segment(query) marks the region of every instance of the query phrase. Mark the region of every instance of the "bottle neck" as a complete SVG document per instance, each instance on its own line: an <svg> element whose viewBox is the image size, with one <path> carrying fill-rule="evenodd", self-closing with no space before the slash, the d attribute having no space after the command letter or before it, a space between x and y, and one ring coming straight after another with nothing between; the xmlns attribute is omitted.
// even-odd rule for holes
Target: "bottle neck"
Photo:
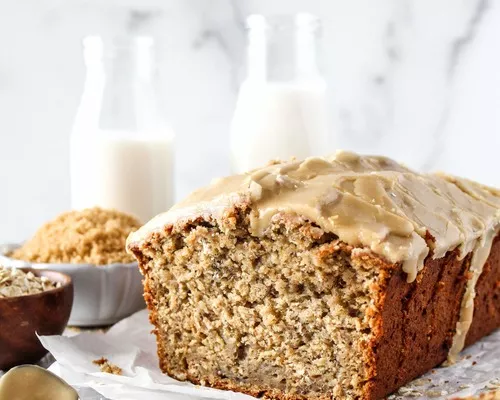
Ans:
<svg viewBox="0 0 500 400"><path fill-rule="evenodd" d="M108 42L99 37L89 37L84 40L84 59L87 71L87 78L92 78L100 74L104 74L107 79L112 79L116 82L123 83L134 83L151 84L156 77L156 66L154 49L152 39L147 37L125 37L112 40Z"/></svg>
<svg viewBox="0 0 500 400"><path fill-rule="evenodd" d="M269 82L300 82L321 79L321 75L318 66L319 40L319 23L316 17L306 14L298 14L294 16L283 16L268 18L258 15L249 16L248 23L247 76L249 80Z"/></svg>
<svg viewBox="0 0 500 400"><path fill-rule="evenodd" d="M103 130L116 130L137 132L147 130L155 130L161 119L161 113L157 91L160 86L158 80L152 39L144 37L119 38L109 42L97 37L89 37L84 40L84 58L87 71L84 90L79 110L80 124L91 125Z"/></svg>

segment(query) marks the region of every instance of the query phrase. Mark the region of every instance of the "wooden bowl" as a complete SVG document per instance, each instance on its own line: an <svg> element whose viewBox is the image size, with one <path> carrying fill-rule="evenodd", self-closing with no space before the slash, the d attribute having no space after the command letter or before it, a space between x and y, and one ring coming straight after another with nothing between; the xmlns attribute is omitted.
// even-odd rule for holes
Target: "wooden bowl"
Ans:
<svg viewBox="0 0 500 400"><path fill-rule="evenodd" d="M136 262L128 263L117 263L101 266L90 264L44 263L32 263L10 258L6 255L21 246L17 244L0 244L0 265L21 269L26 268L32 268L38 270L50 270L59 272L69 275L72 279L74 287L74 300L72 310L68 324L72 326L85 327L91 327L111 325L146 307L143 294L142 276Z"/></svg>
<svg viewBox="0 0 500 400"><path fill-rule="evenodd" d="M23 272L31 272L37 276L44 276L54 282L60 282L61 286L51 290L36 294L0 299L0 370L5 370L20 364L35 363L47 354L47 350L42 346L35 333L39 335L57 335L62 334L66 326L71 312L73 301L73 285L71 277L63 273L47 270L36 270L22 267Z"/></svg>

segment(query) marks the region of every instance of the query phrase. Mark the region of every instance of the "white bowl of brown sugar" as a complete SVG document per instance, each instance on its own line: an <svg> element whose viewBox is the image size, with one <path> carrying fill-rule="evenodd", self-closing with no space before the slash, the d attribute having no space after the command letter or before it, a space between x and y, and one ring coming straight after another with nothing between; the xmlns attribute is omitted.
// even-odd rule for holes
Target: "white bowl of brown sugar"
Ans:
<svg viewBox="0 0 500 400"><path fill-rule="evenodd" d="M9 267L41 269L48 269L61 272L71 276L74 284L74 303L68 324L74 326L102 326L112 324L145 307L143 297L142 278L136 263L130 255L126 253L125 244L128 235L142 225L135 217L115 210L96 208L66 212L41 227L31 239L22 244L11 244L0 246L0 264Z"/></svg>

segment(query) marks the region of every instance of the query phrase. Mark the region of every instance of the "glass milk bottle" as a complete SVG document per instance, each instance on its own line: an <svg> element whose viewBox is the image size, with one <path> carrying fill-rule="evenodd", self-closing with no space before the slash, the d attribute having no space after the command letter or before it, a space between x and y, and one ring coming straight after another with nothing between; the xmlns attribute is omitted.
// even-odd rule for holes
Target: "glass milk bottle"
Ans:
<svg viewBox="0 0 500 400"><path fill-rule="evenodd" d="M288 160L292 157L301 158L328 153L328 139L326 93L326 83L319 71L317 59L318 54L319 19L309 14L299 14L292 16L280 16L269 18L259 15L253 15L248 18L247 76L240 89L231 127L231 156L233 173L240 173L264 165L274 159Z"/></svg>
<svg viewBox="0 0 500 400"><path fill-rule="evenodd" d="M72 208L79 209L97 206L115 209L135 215L144 222L169 208L173 200L173 133L162 117L158 92L159 85L154 56L154 40L149 37L120 37L108 42L99 37L86 37L83 42L85 63L87 71L84 90L74 123L70 141Z"/></svg>

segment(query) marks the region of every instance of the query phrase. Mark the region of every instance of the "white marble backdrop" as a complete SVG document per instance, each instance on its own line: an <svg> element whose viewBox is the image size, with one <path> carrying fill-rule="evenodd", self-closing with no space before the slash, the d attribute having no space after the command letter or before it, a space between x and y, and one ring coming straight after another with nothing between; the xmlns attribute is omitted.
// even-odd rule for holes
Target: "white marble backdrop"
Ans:
<svg viewBox="0 0 500 400"><path fill-rule="evenodd" d="M333 147L389 155L423 171L439 169L476 179L488 184L500 186L500 63L500 0L192 0L0 0L0 242L22 240L44 221L69 208L68 138L72 121L82 88L84 73L79 44L81 37L88 34L112 35L131 31L155 35L161 43L161 69L165 98L165 111L177 133L177 196L181 197L194 188L209 181L212 177L228 173L228 129L241 76L245 40L244 19L250 13L286 13L306 11L319 15L324 22L323 65L330 87L330 112Z"/></svg>

